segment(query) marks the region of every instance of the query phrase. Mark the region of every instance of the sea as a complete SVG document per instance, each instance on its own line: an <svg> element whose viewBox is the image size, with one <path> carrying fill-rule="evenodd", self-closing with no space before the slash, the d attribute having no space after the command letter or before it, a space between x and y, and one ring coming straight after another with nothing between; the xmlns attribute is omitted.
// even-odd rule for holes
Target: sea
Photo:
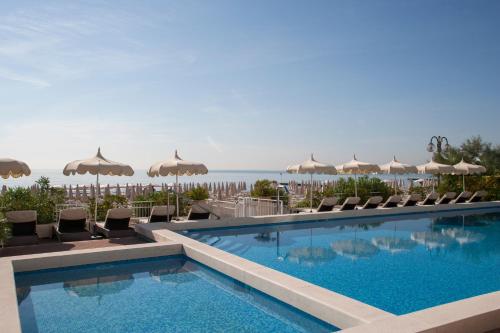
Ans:
<svg viewBox="0 0 500 333"><path fill-rule="evenodd" d="M289 174L283 171L269 170L210 170L207 175L179 176L179 183L207 183L246 182L247 185L253 184L258 180L266 179L283 183L287 183L291 181L306 182L310 181L310 175L306 174ZM70 185L88 185L96 183L96 176L91 174L67 176L63 175L62 170L46 170L36 169L32 171L31 175L14 179L0 179L0 186L15 187L19 186L26 187L33 185L38 178L44 176L49 178L51 185L57 186ZM125 176L99 176L99 184L114 186L112 185L140 184L144 185L149 184L155 185L168 184L173 184L175 181L175 176L161 177L152 178L147 175L146 170L135 170L135 174L129 177ZM314 181L333 181L345 177L345 175L313 175ZM406 183L410 179L426 178L425 175L403 175L396 178ZM394 175L388 175L380 174L378 175L370 175L370 177L377 177L382 179L393 180L395 179Z"/></svg>

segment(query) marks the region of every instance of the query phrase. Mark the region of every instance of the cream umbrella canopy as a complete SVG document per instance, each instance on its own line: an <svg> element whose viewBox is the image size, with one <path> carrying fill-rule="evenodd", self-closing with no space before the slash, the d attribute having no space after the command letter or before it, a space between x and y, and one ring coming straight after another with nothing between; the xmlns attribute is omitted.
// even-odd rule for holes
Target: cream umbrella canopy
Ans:
<svg viewBox="0 0 500 333"><path fill-rule="evenodd" d="M14 159L6 158L0 158L0 175L4 180L10 177L17 178L23 176L29 176L32 172L26 163Z"/></svg>
<svg viewBox="0 0 500 333"><path fill-rule="evenodd" d="M486 172L486 168L484 166L467 163L462 158L461 162L458 163L453 166L454 167L454 171L453 173L457 175L462 175L463 181L463 191L465 191L465 175L477 174L481 174Z"/></svg>
<svg viewBox="0 0 500 333"><path fill-rule="evenodd" d="M176 176L176 203L177 217L179 217L179 197L178 193L179 189L178 176L188 175L187 176L202 174L207 174L208 170L206 166L202 163L186 161L180 158L177 151L175 149L175 153L173 158L168 160L156 163L150 167L147 173L149 177L166 176ZM167 193L168 196L168 190Z"/></svg>
<svg viewBox="0 0 500 333"><path fill-rule="evenodd" d="M443 174L450 174L454 172L454 166L438 163L436 162L432 159L431 161L425 164L417 166L418 172L424 174L438 175ZM434 190L434 181L433 183L433 192Z"/></svg>
<svg viewBox="0 0 500 333"><path fill-rule="evenodd" d="M300 164L288 166L286 170L289 173L310 174L310 191L309 189L310 195L310 209L312 213L312 203L313 199L312 188L313 174L326 174L333 175L337 174L336 168L332 165L322 163L315 160L312 153L310 159L307 160Z"/></svg>
<svg viewBox="0 0 500 333"><path fill-rule="evenodd" d="M346 174L354 174L355 180L355 195L357 198L357 174L367 174L375 172L380 172L379 165L370 163L358 161L355 154L352 160L344 164L337 166L337 170L341 173Z"/></svg>
<svg viewBox="0 0 500 333"><path fill-rule="evenodd" d="M104 157L101 153L100 147L95 156L85 160L76 160L69 163L64 167L63 174L67 176L78 174L82 175L88 173L96 176L96 189L99 189L99 175L122 176L131 176L135 173L131 166L121 163L112 161ZM95 211L95 221L97 221L97 199L96 197ZM99 192L95 191L97 196Z"/></svg>
<svg viewBox="0 0 500 333"><path fill-rule="evenodd" d="M380 172L386 174L393 174L396 181L396 175L406 174L411 173L417 173L418 171L416 166L414 166L407 164L402 163L397 160L395 156L394 156L393 160L388 163L379 166L380 168ZM397 180L394 187L395 193L396 195L397 193Z"/></svg>

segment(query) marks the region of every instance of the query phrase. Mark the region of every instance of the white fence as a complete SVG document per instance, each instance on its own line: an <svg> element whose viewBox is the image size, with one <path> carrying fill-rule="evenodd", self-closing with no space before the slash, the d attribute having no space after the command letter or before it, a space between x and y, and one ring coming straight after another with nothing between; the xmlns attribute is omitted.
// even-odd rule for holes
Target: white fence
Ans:
<svg viewBox="0 0 500 333"><path fill-rule="evenodd" d="M259 216L283 214L283 201L246 197L240 197L233 201L210 200L209 205L212 211L219 216L223 218L226 217L244 217Z"/></svg>

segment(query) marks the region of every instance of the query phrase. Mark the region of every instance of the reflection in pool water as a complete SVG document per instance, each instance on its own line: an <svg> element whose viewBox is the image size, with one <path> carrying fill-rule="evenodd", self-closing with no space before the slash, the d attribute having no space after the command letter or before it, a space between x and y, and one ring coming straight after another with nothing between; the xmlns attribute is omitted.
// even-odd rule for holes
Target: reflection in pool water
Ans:
<svg viewBox="0 0 500 333"><path fill-rule="evenodd" d="M468 215L453 215L457 213L414 215L399 217L380 217L346 222L350 225L339 226L336 221L324 221L290 224L191 231L183 233L188 236L253 261L397 314L402 314L500 289L500 213L496 211L490 213L472 213Z"/></svg>
<svg viewBox="0 0 500 333"><path fill-rule="evenodd" d="M280 332L331 332L337 329L245 285L182 256L175 256L102 264L16 274L16 285L23 333L38 332L206 332L240 331L249 332L275 331Z"/></svg>

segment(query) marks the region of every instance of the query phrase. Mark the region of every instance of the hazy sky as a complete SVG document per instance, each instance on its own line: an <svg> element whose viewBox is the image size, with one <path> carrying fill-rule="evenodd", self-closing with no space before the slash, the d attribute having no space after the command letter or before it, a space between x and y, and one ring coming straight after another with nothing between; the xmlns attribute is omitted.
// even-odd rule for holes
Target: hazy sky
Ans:
<svg viewBox="0 0 500 333"><path fill-rule="evenodd" d="M489 141L500 143L500 1L442 1L436 0L422 1L309 1L233 1L27 1L0 1L0 156L23 159L33 168L62 168L68 161L92 156L99 145L107 157L141 168L171 156L176 147L185 159L203 161L212 169L280 169L303 160L312 152L322 161L336 164L349 160L354 152L363 160L382 163L396 155L404 162L421 163L430 157L425 150L430 135L446 135L452 144L459 144L467 137L479 134Z"/></svg>

